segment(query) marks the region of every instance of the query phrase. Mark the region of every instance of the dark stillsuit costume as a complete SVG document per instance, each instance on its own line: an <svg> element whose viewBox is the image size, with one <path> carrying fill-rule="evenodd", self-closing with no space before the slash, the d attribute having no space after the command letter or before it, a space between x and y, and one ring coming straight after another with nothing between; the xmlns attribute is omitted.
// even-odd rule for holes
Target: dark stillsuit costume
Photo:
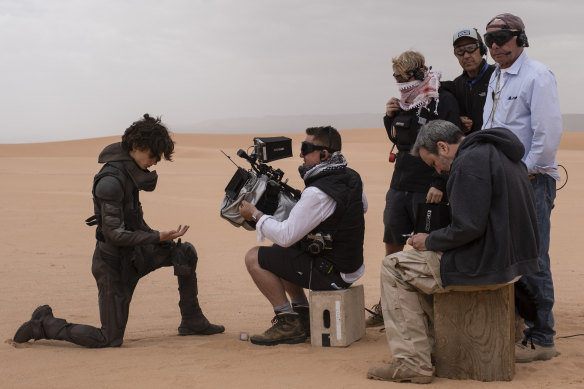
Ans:
<svg viewBox="0 0 584 389"><path fill-rule="evenodd" d="M178 281L180 299L179 304L182 317L179 333L185 335L194 332L205 334L213 327L205 317L198 304L197 293L196 265L197 259L196 251L190 243L160 242L159 232L151 229L144 220L138 194L140 190L153 191L156 185L158 174L140 168L119 142L106 147L99 156L99 163L106 163L94 179L93 191L95 215L87 220L89 225L97 224L96 236L97 241L92 264L92 272L98 287L101 328L85 325L69 323L63 319L54 318L51 313L31 322L34 339L48 338L67 341L86 347L114 347L122 344L129 313L129 307L132 296L139 279L161 267L174 266Z"/></svg>

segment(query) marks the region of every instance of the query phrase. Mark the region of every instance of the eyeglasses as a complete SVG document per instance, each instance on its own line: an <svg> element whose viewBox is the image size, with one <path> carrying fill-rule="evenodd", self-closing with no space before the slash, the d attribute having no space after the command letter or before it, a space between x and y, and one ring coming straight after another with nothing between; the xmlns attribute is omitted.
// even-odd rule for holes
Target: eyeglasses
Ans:
<svg viewBox="0 0 584 389"><path fill-rule="evenodd" d="M512 39L515 36L519 36L523 31L501 30L497 30L489 32L484 35L485 43L487 47L491 48L493 44L497 44L497 46L502 46Z"/></svg>
<svg viewBox="0 0 584 389"><path fill-rule="evenodd" d="M316 150L329 150L330 153L330 149L326 146L323 146L315 145L309 142L305 141L304 140L301 144L301 154L305 156L311 153Z"/></svg>
<svg viewBox="0 0 584 389"><path fill-rule="evenodd" d="M413 72L412 74L410 74L411 72L407 74L408 76L407 78L400 74L394 73L393 72L393 76L398 83L404 83L409 81L409 79L413 76Z"/></svg>
<svg viewBox="0 0 584 389"><path fill-rule="evenodd" d="M477 41L476 43L472 43L460 46L455 47L454 50L454 54L462 57L466 53L472 54L473 53L480 47L480 45Z"/></svg>

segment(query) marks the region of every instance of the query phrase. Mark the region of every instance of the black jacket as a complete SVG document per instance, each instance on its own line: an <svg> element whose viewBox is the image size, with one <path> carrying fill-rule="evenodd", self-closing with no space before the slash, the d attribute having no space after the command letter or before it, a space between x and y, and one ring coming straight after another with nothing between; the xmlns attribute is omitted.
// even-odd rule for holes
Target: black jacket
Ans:
<svg viewBox="0 0 584 389"><path fill-rule="evenodd" d="M401 111L392 117L384 116L384 123L388 137L396 146L398 150L390 187L396 190L426 193L432 186L444 192L445 188L445 179L436 174L434 170L424 163L421 158L412 156L409 152L416 139L419 129L425 122L438 119L446 120L460 126L460 121L457 102L452 94L446 91L440 91L437 114L435 112L435 99L426 108L422 109L419 119L417 115L418 108L407 111Z"/></svg>
<svg viewBox="0 0 584 389"><path fill-rule="evenodd" d="M526 167L522 161L524 147L517 137L507 129L496 128L473 133L462 140L451 166L447 187L447 191L450 201L452 220L450 225L430 233L425 242L427 249L444 252L441 261L441 276L443 285L476 285L505 283L520 275L538 272L538 235L534 197Z"/></svg>
<svg viewBox="0 0 584 389"><path fill-rule="evenodd" d="M344 273L351 273L359 269L363 263L363 251L365 224L362 197L363 189L361 177L357 172L349 168L345 168L324 172L306 180L306 187L313 186L318 188L335 200L336 206L334 213L315 228L313 232L330 233L333 240L332 249L323 251L323 256L335 265L336 269Z"/></svg>
<svg viewBox="0 0 584 389"><path fill-rule="evenodd" d="M94 211L98 227L96 233L97 239L104 243L107 250L113 254L117 252L117 247L127 247L159 242L159 232L151 229L144 220L138 192L142 190L151 191L155 189L157 181L157 175L155 171L142 170L134 161L127 151L123 149L121 143L115 143L108 146L101 152L98 161L105 164L100 171L94 178L93 192L94 200Z"/></svg>
<svg viewBox="0 0 584 389"><path fill-rule="evenodd" d="M495 65L488 65L484 59L480 65L481 72L476 79L470 79L465 71L452 81L446 81L441 83L442 88L454 94L457 101L460 115L469 117L473 122L472 127L470 132L478 131L482 128L483 118L483 109L486 99L488 91L488 86L491 75L495 69ZM460 127L465 133L467 128Z"/></svg>

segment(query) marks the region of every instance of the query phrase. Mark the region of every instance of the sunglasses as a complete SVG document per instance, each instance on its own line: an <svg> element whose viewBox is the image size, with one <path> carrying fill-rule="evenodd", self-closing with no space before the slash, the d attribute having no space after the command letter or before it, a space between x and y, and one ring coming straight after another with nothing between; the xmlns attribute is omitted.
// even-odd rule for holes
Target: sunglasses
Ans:
<svg viewBox="0 0 584 389"><path fill-rule="evenodd" d="M472 54L473 53L480 47L480 45L477 41L477 43L473 43L455 47L454 50L454 54L462 57L466 53Z"/></svg>
<svg viewBox="0 0 584 389"><path fill-rule="evenodd" d="M311 153L316 150L329 150L330 153L332 151L326 146L318 146L304 140L301 144L301 154L305 156Z"/></svg>
<svg viewBox="0 0 584 389"><path fill-rule="evenodd" d="M492 48L493 43L498 45L496 46L502 46L512 39L515 35L515 37L519 36L522 32L521 31L503 30L497 30L495 31L489 32L484 35L485 44L488 48Z"/></svg>
<svg viewBox="0 0 584 389"><path fill-rule="evenodd" d="M398 83L403 83L408 82L411 77L413 76L413 72L412 74L408 73L408 77L407 78L400 74L394 73L393 72L393 76Z"/></svg>

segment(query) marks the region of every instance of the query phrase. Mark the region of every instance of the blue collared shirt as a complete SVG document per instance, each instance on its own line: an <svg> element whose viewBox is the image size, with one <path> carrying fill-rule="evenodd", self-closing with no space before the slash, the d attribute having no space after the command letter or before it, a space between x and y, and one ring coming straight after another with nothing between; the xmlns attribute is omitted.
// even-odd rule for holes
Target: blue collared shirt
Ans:
<svg viewBox="0 0 584 389"><path fill-rule="evenodd" d="M561 179L557 170L556 152L559 146L562 130L562 123L555 77L551 70L541 63L529 58L524 51L511 66L502 72L498 64L490 79L488 91L483 113L483 129L501 127L511 130L521 141L525 148L525 154L523 160L530 174L548 174L557 180Z"/></svg>

